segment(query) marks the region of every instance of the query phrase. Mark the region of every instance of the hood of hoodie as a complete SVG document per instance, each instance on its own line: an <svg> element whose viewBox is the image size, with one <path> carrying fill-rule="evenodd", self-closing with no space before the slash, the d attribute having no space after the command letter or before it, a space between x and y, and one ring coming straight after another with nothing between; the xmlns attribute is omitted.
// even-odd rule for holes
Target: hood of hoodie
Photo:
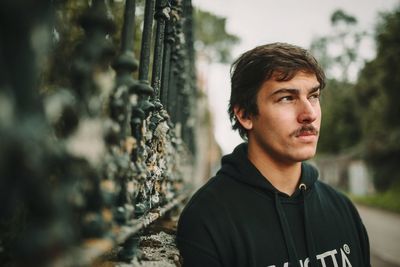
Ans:
<svg viewBox="0 0 400 267"><path fill-rule="evenodd" d="M247 143L242 143L236 147L232 153L223 157L221 164L221 168L218 174L225 175L232 178L241 183L243 183L262 191L274 199L275 207L281 226L282 231L287 249L291 266L300 266L297 260L298 259L297 252L287 219L282 204L282 199L285 199L286 201L304 203L303 208L303 217L305 229L306 245L310 255L315 255L315 248L312 230L309 226L308 219L307 205L305 199L305 195L311 191L318 178L318 172L315 168L308 164L302 162L301 169L301 175L299 185L303 184L306 186L300 189L300 185L297 189L291 196L281 192L272 185L268 180L268 178L263 176L247 157ZM310 259L310 263L309 266L317 266L315 259Z"/></svg>
<svg viewBox="0 0 400 267"><path fill-rule="evenodd" d="M243 143L236 147L232 153L223 157L220 171L194 195L191 201L182 213L178 229L178 235L183 241L185 237L192 241L195 234L200 245L192 246L193 256L190 266L287 266L296 267L339 266L341 261L343 266L371 266L361 263L362 250L368 251L368 237L364 237L361 248L358 233L365 231L360 220L357 227L354 227L352 219L359 216L343 197L324 184L317 181L319 172L309 164L303 163L299 185L306 184L290 196L280 192L264 177L250 161L247 156L247 144ZM206 264L198 264L198 255L204 250L209 255L215 255L206 259L219 259L218 265ZM352 247L352 254L343 251L344 245ZM194 244L185 243L186 248ZM364 261L368 263L368 252Z"/></svg>
<svg viewBox="0 0 400 267"><path fill-rule="evenodd" d="M268 181L268 177L264 177L248 158L247 155L247 143L242 143L236 147L232 153L224 156L221 161L221 168L218 172L218 174L224 174L242 183L255 187L259 190L261 190L271 195L278 193L282 196L288 196L284 193L282 193L277 189ZM299 184L306 184L306 191L309 191L317 180L319 175L317 170L312 166L303 162L301 169L301 175ZM299 194L300 189L296 191L290 198L296 198Z"/></svg>

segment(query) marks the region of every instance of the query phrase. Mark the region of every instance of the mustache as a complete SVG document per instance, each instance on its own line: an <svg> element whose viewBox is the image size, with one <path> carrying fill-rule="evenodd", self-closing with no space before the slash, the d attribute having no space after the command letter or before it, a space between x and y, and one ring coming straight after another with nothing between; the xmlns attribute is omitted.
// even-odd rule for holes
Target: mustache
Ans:
<svg viewBox="0 0 400 267"><path fill-rule="evenodd" d="M290 134L291 137L296 137L301 135L302 133L307 132L311 132L311 134L317 135L319 134L319 130L318 130L312 125L303 125L303 126L299 128Z"/></svg>

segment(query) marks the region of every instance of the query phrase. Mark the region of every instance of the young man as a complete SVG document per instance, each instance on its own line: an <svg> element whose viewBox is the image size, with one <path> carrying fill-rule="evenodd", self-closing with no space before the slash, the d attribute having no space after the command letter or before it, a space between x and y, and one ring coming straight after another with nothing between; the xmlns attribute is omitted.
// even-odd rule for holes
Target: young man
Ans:
<svg viewBox="0 0 400 267"><path fill-rule="evenodd" d="M342 267L346 266L359 267L370 266L368 237L361 220L354 206L345 196L318 180L318 173L316 169L304 162L315 155L321 120L320 95L324 85L324 73L314 58L305 50L296 46L280 43L275 43L257 47L245 53L233 63L231 74L231 94L229 112L234 127L247 142L237 146L232 153L222 158L222 166L216 175L194 195L183 211L178 226L177 241L183 260L183 266L216 267L248 267L252 266L269 267L307 267Z"/></svg>

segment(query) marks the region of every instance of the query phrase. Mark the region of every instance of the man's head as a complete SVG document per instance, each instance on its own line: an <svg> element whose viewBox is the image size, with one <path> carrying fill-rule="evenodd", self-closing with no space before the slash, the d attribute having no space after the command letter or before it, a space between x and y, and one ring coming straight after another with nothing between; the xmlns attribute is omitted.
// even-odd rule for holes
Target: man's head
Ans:
<svg viewBox="0 0 400 267"><path fill-rule="evenodd" d="M242 110L244 116L258 115L257 97L258 93L265 81L272 79L278 81L289 81L299 72L314 74L320 85L320 90L325 86L325 76L323 71L313 56L306 50L297 46L284 43L274 43L260 46L242 54L232 65L231 70L231 94L228 112L231 120L233 124L232 128L239 131L242 138L247 138L247 131L239 121L235 114L234 108Z"/></svg>

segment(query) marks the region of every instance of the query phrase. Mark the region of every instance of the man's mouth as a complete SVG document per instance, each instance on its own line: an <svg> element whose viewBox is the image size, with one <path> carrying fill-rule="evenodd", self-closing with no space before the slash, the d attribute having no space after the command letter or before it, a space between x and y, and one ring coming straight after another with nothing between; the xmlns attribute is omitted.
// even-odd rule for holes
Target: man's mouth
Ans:
<svg viewBox="0 0 400 267"><path fill-rule="evenodd" d="M314 126L310 125L306 125L301 127L292 133L291 136L297 137L310 136L318 136L319 132Z"/></svg>
<svg viewBox="0 0 400 267"><path fill-rule="evenodd" d="M304 131L300 132L297 136L310 136L317 135L315 131Z"/></svg>

